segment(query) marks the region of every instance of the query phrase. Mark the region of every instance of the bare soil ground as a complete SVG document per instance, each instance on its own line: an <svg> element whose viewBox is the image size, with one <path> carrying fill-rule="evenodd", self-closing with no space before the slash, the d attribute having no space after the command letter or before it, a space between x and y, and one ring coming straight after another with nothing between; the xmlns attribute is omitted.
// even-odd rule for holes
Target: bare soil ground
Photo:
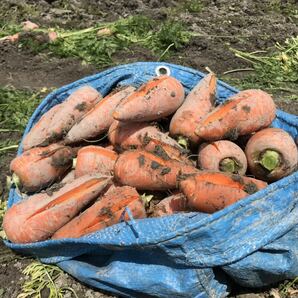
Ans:
<svg viewBox="0 0 298 298"><path fill-rule="evenodd" d="M174 14L181 19L193 30L203 35L193 38L189 44L172 54L167 61L191 67L205 72L206 65L221 77L228 80L230 76L223 76L223 72L233 69L244 68L249 65L242 60L237 59L229 49L231 47L247 51L263 50L274 46L275 42L283 42L286 37L298 35L298 28L296 22L288 15L287 11L279 1L247 0L225 0L201 1L201 9L183 8L185 1L163 0L121 0L117 1L109 0L97 1L93 0L53 1L18 1L2 0L1 8L7 11L6 18L11 18L10 14L14 14L15 21L21 22L29 18L41 25L46 26L58 25L64 28L85 28L98 22L114 20L118 18L136 14L142 14L154 19L162 20L167 18L169 14ZM38 90L44 87L57 88L85 76L99 72L103 70L91 65L83 65L78 59L70 58L59 58L51 57L45 53L36 55L15 45L0 42L0 86L9 85L19 89ZM14 255L0 242L0 297L17 297L25 278L21 271L33 260ZM149 51L139 46L134 46L128 54L119 52L113 55L113 61L117 64L127 63L135 61L155 61L159 58ZM65 274L63 284L73 287L77 291L78 297L111 297L82 285ZM0 157L0 196L6 197L5 178L9 171L9 164L15 154L14 150ZM284 100L276 93L274 99L278 106L288 112L298 115L298 103ZM21 133L15 132L11 133L0 133L0 140L10 139L17 141L21 138ZM26 4L36 4L36 11L26 11ZM267 290L249 297L269 297ZM242 77L244 73L235 73L233 77ZM238 289L238 293L242 291L249 292L253 290ZM44 293L43 297L47 297L48 293Z"/></svg>

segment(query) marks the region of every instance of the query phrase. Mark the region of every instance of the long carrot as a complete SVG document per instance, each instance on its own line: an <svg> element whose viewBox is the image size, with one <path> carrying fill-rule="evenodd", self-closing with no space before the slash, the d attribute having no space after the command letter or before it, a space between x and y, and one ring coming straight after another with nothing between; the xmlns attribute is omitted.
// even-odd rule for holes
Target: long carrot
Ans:
<svg viewBox="0 0 298 298"><path fill-rule="evenodd" d="M101 97L100 93L90 86L84 86L74 91L63 103L62 103L55 106L46 113L43 116L28 133L23 142L24 151L36 146L46 146L59 140L66 135L71 128L84 114L88 112Z"/></svg>
<svg viewBox="0 0 298 298"><path fill-rule="evenodd" d="M122 187L117 187L107 193L91 206L82 213L60 229L52 236L52 239L69 238L77 238L115 224L119 222L126 207L130 209L134 218L143 218L147 216L141 198L135 189L127 186ZM123 219L130 220L126 214Z"/></svg>
<svg viewBox="0 0 298 298"><path fill-rule="evenodd" d="M65 137L65 143L68 144L77 142L86 139L90 139L98 136L108 130L113 121L112 113L119 102L132 93L136 89L131 86L127 86L116 90L108 95L97 103L88 113L84 115L82 119L72 127Z"/></svg>
<svg viewBox="0 0 298 298"><path fill-rule="evenodd" d="M109 177L85 176L75 180L71 183L67 184L51 196L44 193L34 195L23 201L11 207L6 213L3 220L3 228L9 240L16 243L27 243L45 240L52 236L56 231L67 223L85 207L97 197L110 181Z"/></svg>
<svg viewBox="0 0 298 298"><path fill-rule="evenodd" d="M188 201L186 197L181 193L176 194L163 199L158 204L154 206L154 210L152 216L155 217L159 217L174 214L178 212L183 212L190 211L190 209L188 206Z"/></svg>
<svg viewBox="0 0 298 298"><path fill-rule="evenodd" d="M10 169L13 173L14 179L18 181L23 191L32 192L38 191L58 180L72 165L73 151L71 148L57 144L53 144L46 147L36 147L24 152L24 153L13 160L10 165Z"/></svg>
<svg viewBox="0 0 298 298"><path fill-rule="evenodd" d="M148 82L142 86L140 88L125 99L117 106L113 114L114 119L121 121L128 121L139 122L155 120L168 116L175 112L181 105L184 99L184 89L180 82L174 78L169 76L160 76Z"/></svg>
<svg viewBox="0 0 298 298"><path fill-rule="evenodd" d="M198 136L204 139L213 141L223 139L230 139L235 140L239 136L254 132L269 126L275 118L276 108L273 100L269 94L261 90L256 90L252 89L239 92L239 93L232 97L226 102L216 108L205 117L202 119L195 132Z"/></svg>
<svg viewBox="0 0 298 298"><path fill-rule="evenodd" d="M199 149L198 156L198 163L199 167L203 170L218 171L229 172L242 175L246 174L247 166L247 162L246 157L244 153L241 148L234 143L227 140L222 140L207 144L207 143L201 145Z"/></svg>
<svg viewBox="0 0 298 298"><path fill-rule="evenodd" d="M164 159L149 152L142 150L135 151L127 151L119 155L114 167L114 171L115 179L122 184L131 186L141 190L164 190L176 188L178 185L177 179L179 179L179 175L197 172L197 169L178 161L169 159Z"/></svg>
<svg viewBox="0 0 298 298"><path fill-rule="evenodd" d="M210 213L220 210L253 193L267 186L266 182L238 175L231 175L219 172L202 172L194 175L190 175L185 179L180 181L180 188L188 200L189 206L199 211Z"/></svg>
<svg viewBox="0 0 298 298"><path fill-rule="evenodd" d="M274 181L290 174L297 168L298 162L298 153L296 145L292 137L284 130L277 128L267 128L255 133L249 140L246 146L245 151L247 158L250 172L258 178L267 181Z"/></svg>
<svg viewBox="0 0 298 298"><path fill-rule="evenodd" d="M215 74L211 73L201 80L192 90L186 98L182 105L176 112L172 118L170 124L170 128L169 130L171 135L180 137L190 141L193 143L198 143L200 139L195 133L195 131L202 118L208 114L212 109L214 105L215 96L216 88L216 79Z"/></svg>
<svg viewBox="0 0 298 298"><path fill-rule="evenodd" d="M79 177L85 175L100 174L105 175L109 175L112 173L115 162L118 156L116 152L99 146L89 146L81 148L78 152L75 170L75 177Z"/></svg>

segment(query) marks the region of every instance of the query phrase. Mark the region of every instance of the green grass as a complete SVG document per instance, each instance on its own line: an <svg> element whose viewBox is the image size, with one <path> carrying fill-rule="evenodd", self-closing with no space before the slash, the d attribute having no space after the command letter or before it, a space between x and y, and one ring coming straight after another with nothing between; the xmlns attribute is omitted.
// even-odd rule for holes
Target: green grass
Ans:
<svg viewBox="0 0 298 298"><path fill-rule="evenodd" d="M42 43L34 37L37 34L44 34L48 29L43 29L35 30L33 33L20 38L19 47L29 49L35 53L46 51L51 55L61 57L76 57L81 59L85 63L101 66L109 66L115 64L113 60L113 55L117 52L129 51L136 44L150 51L158 57L162 55L164 57L169 55L174 51L184 46L191 39L191 33L187 31L182 23L175 20L169 19L164 22L160 22L151 19L145 16L132 16L127 18L118 20L114 22L99 24L93 27L81 30L65 30L57 28L55 30L58 34L58 38L54 43L44 42ZM6 27L6 35L11 34L16 32L16 27L12 25ZM98 36L96 32L100 29L107 29L111 33Z"/></svg>
<svg viewBox="0 0 298 298"><path fill-rule="evenodd" d="M69 287L59 287L56 283L57 279L62 276L63 272L60 268L54 265L49 265L43 264L39 262L33 262L24 269L23 273L28 276L28 280L23 284L21 292L16 298L40 298L45 297L45 293L47 293L46 297L51 298L61 298L65 297L65 294L70 292L72 295L72 297L78 297L73 289Z"/></svg>
<svg viewBox="0 0 298 298"><path fill-rule="evenodd" d="M290 37L282 44L277 43L274 50L272 52L262 51L250 53L233 49L231 49L237 57L250 63L254 71L241 80L237 79L228 80L242 89L255 88L262 88L269 91L279 91L288 92L289 98L298 99L298 89L297 85L298 81L298 37Z"/></svg>
<svg viewBox="0 0 298 298"><path fill-rule="evenodd" d="M34 93L29 91L22 90L18 90L11 87L0 87L0 96L1 100L0 107L0 122L1 130L16 130L23 131L27 123L33 112L41 101L41 92Z"/></svg>

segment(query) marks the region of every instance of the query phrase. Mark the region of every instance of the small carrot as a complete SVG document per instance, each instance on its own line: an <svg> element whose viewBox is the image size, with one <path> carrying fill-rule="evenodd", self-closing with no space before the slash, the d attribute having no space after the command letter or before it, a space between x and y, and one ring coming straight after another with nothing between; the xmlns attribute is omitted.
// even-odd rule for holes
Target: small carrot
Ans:
<svg viewBox="0 0 298 298"><path fill-rule="evenodd" d="M207 116L202 119L195 132L201 138L211 141L223 139L230 139L235 140L239 136L248 134L269 126L275 118L276 108L273 100L269 94L261 90L256 90L252 89L239 92L239 93L232 97L227 101L210 112Z"/></svg>
<svg viewBox="0 0 298 298"><path fill-rule="evenodd" d="M76 217L56 232L52 237L52 239L70 238L77 238L102 229L117 223L120 221L126 207L130 209L134 218L143 218L147 216L141 198L135 189L127 186L122 187L117 187L104 195L96 202L77 217ZM126 214L123 219L130 220Z"/></svg>
<svg viewBox="0 0 298 298"><path fill-rule="evenodd" d="M218 172L203 172L193 175L189 175L185 179L180 181L180 189L187 198L190 207L202 212L211 213L218 211L255 192L267 186L265 182L255 179L234 174L230 175L226 173Z"/></svg>
<svg viewBox="0 0 298 298"><path fill-rule="evenodd" d="M172 118L170 124L170 135L174 136L178 136L180 140L183 139L187 141L191 141L193 143L197 143L201 140L195 133L196 128L199 124L202 118L206 115L213 109L215 97L216 87L216 78L214 74L210 73L199 82L192 90L186 98L182 105L176 112Z"/></svg>
<svg viewBox="0 0 298 298"><path fill-rule="evenodd" d="M197 172L197 169L191 166L175 160L167 159L157 156L152 153L142 150L138 150L134 151L126 151L119 155L114 167L114 175L116 180L122 184L131 186L141 190L163 190L172 189L177 187L177 180L179 175Z"/></svg>
<svg viewBox="0 0 298 298"><path fill-rule="evenodd" d="M71 167L73 155L72 149L58 144L53 144L46 147L36 147L24 152L22 155L16 157L10 164L10 169L13 173L14 181L18 181L23 191L32 192L38 191L56 181Z"/></svg>
<svg viewBox="0 0 298 298"><path fill-rule="evenodd" d="M184 99L184 89L180 82L174 78L169 76L161 76L153 79L140 87L140 88L125 99L117 106L113 114L114 119L121 121L128 121L139 122L155 120L168 116L175 112L181 105Z"/></svg>
<svg viewBox="0 0 298 298"><path fill-rule="evenodd" d="M63 102L55 106L46 113L43 116L35 125L32 129L32 134L30 130L23 142L23 147L25 151L35 146L46 146L61 139L82 116L90 110L101 97L101 95L95 89L90 86L85 86L76 90Z"/></svg>
<svg viewBox="0 0 298 298"><path fill-rule="evenodd" d="M68 222L99 195L111 180L109 177L85 176L75 180L71 183L67 184L51 196L45 193L36 194L21 202L12 206L6 213L3 220L3 228L9 240L16 243L24 243L35 242L45 240L52 236L54 233Z"/></svg>
<svg viewBox="0 0 298 298"><path fill-rule="evenodd" d="M228 172L243 175L246 173L247 167L247 162L246 157L244 153L241 148L234 143L230 141L226 140L222 140L207 144L207 143L201 145L199 149L198 156L198 162L199 168L203 170L218 171Z"/></svg>
<svg viewBox="0 0 298 298"><path fill-rule="evenodd" d="M113 120L112 114L117 104L133 92L135 88L131 86L127 86L116 90L108 95L100 101L73 126L67 134L65 138L65 143L68 144L74 143L86 139L90 139L98 136L108 130L114 119Z"/></svg>
<svg viewBox="0 0 298 298"><path fill-rule="evenodd" d="M158 204L154 206L154 208L152 216L155 217L159 217L173 214L179 212L183 212L190 211L190 207L189 209L188 204L187 198L181 193L176 194L163 199Z"/></svg>
<svg viewBox="0 0 298 298"><path fill-rule="evenodd" d="M116 152L99 146L86 146L78 151L77 159L75 169L75 178L85 175L100 174L105 175L109 175L112 173L115 162L118 156Z"/></svg>
<svg viewBox="0 0 298 298"><path fill-rule="evenodd" d="M298 162L298 153L296 145L292 137L284 130L277 128L266 128L254 134L249 140L245 148L245 152L248 162L249 171L258 178L267 181L275 181L290 174L296 170Z"/></svg>

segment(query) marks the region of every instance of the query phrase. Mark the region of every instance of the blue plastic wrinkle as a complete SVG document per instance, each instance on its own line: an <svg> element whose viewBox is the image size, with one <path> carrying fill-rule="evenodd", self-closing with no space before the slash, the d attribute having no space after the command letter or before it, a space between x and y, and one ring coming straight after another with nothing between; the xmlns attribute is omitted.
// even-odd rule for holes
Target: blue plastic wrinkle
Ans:
<svg viewBox="0 0 298 298"><path fill-rule="evenodd" d="M266 188L222 210L211 215L197 212L167 216L159 218L133 219L128 209L129 220L77 239L50 240L27 244L16 244L6 241L6 245L20 253L33 256L46 263L54 263L85 284L125 297L224 297L228 295L232 280L240 285L248 287L262 287L298 275L298 172L271 184ZM87 84L93 86L105 96L118 85L132 85L137 87L155 76L155 68L163 65L169 67L172 76L181 81L187 93L206 75L193 69L163 62L140 62L115 67L64 86L49 94L35 111L26 128L24 136L45 112L68 97L75 89ZM298 117L279 110L272 126L284 129L295 139L298 135ZM216 100L218 105L239 91L219 80ZM21 199L15 190L11 188L8 205L10 207ZM18 155L23 151L20 145Z"/></svg>

